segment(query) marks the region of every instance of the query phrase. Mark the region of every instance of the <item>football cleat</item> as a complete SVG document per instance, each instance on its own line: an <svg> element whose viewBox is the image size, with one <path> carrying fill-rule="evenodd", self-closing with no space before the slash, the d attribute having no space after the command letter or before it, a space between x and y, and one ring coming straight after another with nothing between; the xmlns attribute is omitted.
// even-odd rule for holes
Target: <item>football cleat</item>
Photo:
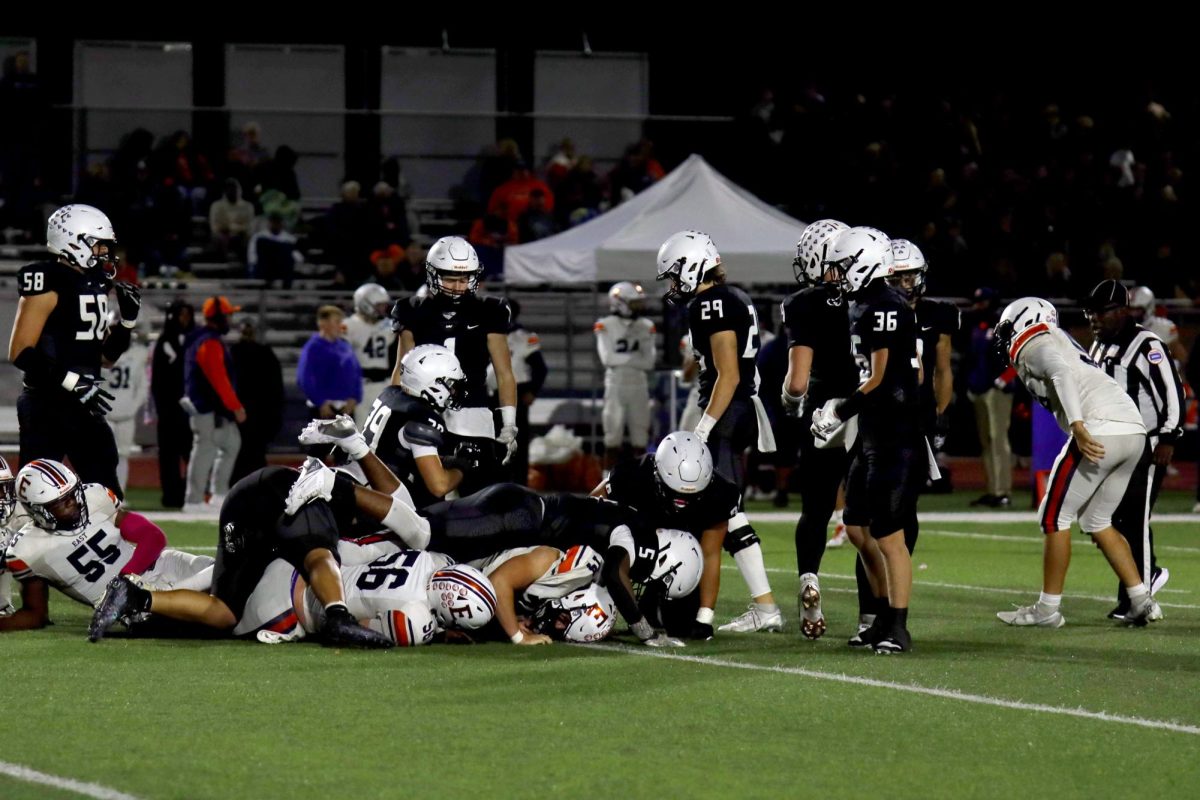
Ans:
<svg viewBox="0 0 1200 800"><path fill-rule="evenodd" d="M853 648L862 648L871 647L884 635L882 628L874 625L876 615L860 615L857 631L855 635L848 640L847 645Z"/></svg>
<svg viewBox="0 0 1200 800"><path fill-rule="evenodd" d="M369 649L388 649L394 646L393 642L381 634L359 624L346 608L340 605L333 605L325 609L325 617L321 626L322 642L327 646L355 647Z"/></svg>
<svg viewBox="0 0 1200 800"><path fill-rule="evenodd" d="M1152 596L1157 594L1166 584L1169 581L1170 573L1168 569L1164 567L1157 567L1153 570L1150 585L1150 592Z"/></svg>
<svg viewBox="0 0 1200 800"><path fill-rule="evenodd" d="M807 573L801 577L801 589L798 595L798 602L801 620L801 631L803 636L812 640L820 638L826 631L826 623L821 606L821 595L817 576L811 573Z"/></svg>
<svg viewBox="0 0 1200 800"><path fill-rule="evenodd" d="M122 575L110 581L102 598L93 615L88 632L89 642L98 642L121 618L134 618L146 605L145 600L146 590L139 588Z"/></svg>
<svg viewBox="0 0 1200 800"><path fill-rule="evenodd" d="M845 545L848 541L848 535L845 523L838 522L835 527L834 535L826 542L826 548L839 548Z"/></svg>
<svg viewBox="0 0 1200 800"><path fill-rule="evenodd" d="M777 608L773 611L766 611L757 604L752 602L744 613L718 628L721 632L781 631L783 626L783 619L781 611Z"/></svg>
<svg viewBox="0 0 1200 800"><path fill-rule="evenodd" d="M329 420L315 419L309 422L298 436L299 444L306 445L331 444L336 446L356 461L371 451L364 437L358 430L351 416L343 414Z"/></svg>
<svg viewBox="0 0 1200 800"><path fill-rule="evenodd" d="M294 515L305 505L317 499L331 500L335 477L335 473L316 458L308 457L301 468L299 477L295 480L287 495L284 512L288 515Z"/></svg>
<svg viewBox="0 0 1200 800"><path fill-rule="evenodd" d="M1066 622L1059 609L1048 611L1037 603L1033 605L1018 608L1014 611L997 612L997 617L1003 622L1010 625L1022 627L1033 626L1055 628L1061 628Z"/></svg>
<svg viewBox="0 0 1200 800"><path fill-rule="evenodd" d="M1124 624L1134 627L1144 627L1150 622L1160 620L1163 616L1161 608L1151 595L1146 595L1140 602L1130 599L1130 607L1123 619Z"/></svg>
<svg viewBox="0 0 1200 800"><path fill-rule="evenodd" d="M909 652L912 648L911 636L906 629L898 628L891 631L882 636L872 647L874 653L878 655L888 655Z"/></svg>

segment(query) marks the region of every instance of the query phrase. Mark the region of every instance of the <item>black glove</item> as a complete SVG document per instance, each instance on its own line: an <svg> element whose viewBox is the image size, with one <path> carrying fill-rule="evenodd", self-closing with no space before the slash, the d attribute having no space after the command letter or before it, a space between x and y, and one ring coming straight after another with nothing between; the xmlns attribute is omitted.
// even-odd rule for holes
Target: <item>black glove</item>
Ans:
<svg viewBox="0 0 1200 800"><path fill-rule="evenodd" d="M934 432L932 439L932 446L935 451L939 451L943 450L950 428L950 422L948 414L938 414L935 419Z"/></svg>
<svg viewBox="0 0 1200 800"><path fill-rule="evenodd" d="M482 468L485 460L485 456L482 446L476 441L463 440L459 442L452 453L442 459L443 467L458 469L465 473L476 472Z"/></svg>
<svg viewBox="0 0 1200 800"><path fill-rule="evenodd" d="M111 402L115 397L107 392L97 380L91 376L81 375L77 380L71 392L75 398L88 412L94 416L102 418L111 410Z"/></svg>
<svg viewBox="0 0 1200 800"><path fill-rule="evenodd" d="M134 284L127 282L115 282L114 287L116 293L122 321L128 327L132 327L139 315L142 303L140 289Z"/></svg>

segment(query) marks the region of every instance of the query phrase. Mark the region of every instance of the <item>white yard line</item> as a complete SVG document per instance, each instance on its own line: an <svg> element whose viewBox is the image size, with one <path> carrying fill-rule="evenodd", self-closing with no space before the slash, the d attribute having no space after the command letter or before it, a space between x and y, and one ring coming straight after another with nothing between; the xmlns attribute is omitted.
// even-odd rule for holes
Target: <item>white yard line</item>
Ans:
<svg viewBox="0 0 1200 800"><path fill-rule="evenodd" d="M41 772L21 765L0 761L0 773L19 780L51 787L99 800L139 800L135 796L97 784L78 781Z"/></svg>
<svg viewBox="0 0 1200 800"><path fill-rule="evenodd" d="M970 531L961 531L941 529L923 529L919 532L923 536L927 534L955 538L970 538L994 541L1010 541L1035 543L1041 548L1041 534L1027 536L1007 534L993 534ZM1160 552L1200 553L1200 547L1192 547L1156 544L1154 550Z"/></svg>
<svg viewBox="0 0 1200 800"><path fill-rule="evenodd" d="M629 655L686 662L733 669L768 672L935 697L949 700L1043 714L1052 714L1200 736L1200 727L1171 721L1112 714L1105 712L1032 703L915 684L887 681L838 673L775 665L763 665L734 661L717 657L683 655L673 651L626 645L586 645L621 652Z"/></svg>

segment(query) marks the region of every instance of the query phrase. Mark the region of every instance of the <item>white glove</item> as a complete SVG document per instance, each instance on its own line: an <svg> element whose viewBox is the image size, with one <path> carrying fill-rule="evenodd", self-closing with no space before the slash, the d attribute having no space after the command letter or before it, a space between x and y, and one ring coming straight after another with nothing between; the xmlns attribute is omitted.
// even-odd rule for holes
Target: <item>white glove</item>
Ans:
<svg viewBox="0 0 1200 800"><path fill-rule="evenodd" d="M512 406L502 406L500 410L502 425L497 440L506 446L507 454L501 463L507 464L517 450L517 440L518 428L516 424L516 408Z"/></svg>
<svg viewBox="0 0 1200 800"><path fill-rule="evenodd" d="M705 413L695 427L694 433L701 441L706 443L709 435L717 423L716 419Z"/></svg>
<svg viewBox="0 0 1200 800"><path fill-rule="evenodd" d="M800 418L804 416L807 403L807 395L795 396L791 395L785 386L781 393L781 402L785 415Z"/></svg>
<svg viewBox="0 0 1200 800"><path fill-rule="evenodd" d="M663 633L659 633L653 637L642 641L645 646L660 648L667 648L686 647L685 643L681 640L676 638L670 637Z"/></svg>
<svg viewBox="0 0 1200 800"><path fill-rule="evenodd" d="M304 428L298 437L299 442L304 445L333 444L345 452L354 460L359 460L370 452L364 436L359 432L351 416L343 414L329 420L314 419Z"/></svg>
<svg viewBox="0 0 1200 800"><path fill-rule="evenodd" d="M327 501L331 499L335 477L334 473L316 458L308 457L305 462L298 477L293 484L286 499L285 506L285 515L294 515L306 504L319 498Z"/></svg>
<svg viewBox="0 0 1200 800"><path fill-rule="evenodd" d="M814 438L824 441L828 440L838 428L844 424L836 415L829 403L814 412L810 431Z"/></svg>

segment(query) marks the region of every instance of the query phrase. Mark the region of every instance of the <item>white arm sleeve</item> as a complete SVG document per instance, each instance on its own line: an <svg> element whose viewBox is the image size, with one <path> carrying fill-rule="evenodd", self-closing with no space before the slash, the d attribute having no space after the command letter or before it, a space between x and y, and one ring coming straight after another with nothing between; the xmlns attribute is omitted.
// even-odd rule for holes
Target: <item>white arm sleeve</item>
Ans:
<svg viewBox="0 0 1200 800"><path fill-rule="evenodd" d="M613 354L612 341L607 329L598 322L599 327L595 328L595 333L598 353L602 365L606 368L612 366Z"/></svg>
<svg viewBox="0 0 1200 800"><path fill-rule="evenodd" d="M1061 411L1068 424L1084 421L1081 399L1077 387L1072 379L1071 365L1056 347L1052 337L1040 337L1041 341L1030 342L1026 347L1025 362L1026 367L1033 375L1054 386L1055 393L1061 405Z"/></svg>
<svg viewBox="0 0 1200 800"><path fill-rule="evenodd" d="M619 546L623 548L628 552L631 564L636 560L636 548L631 530L626 525L620 525L614 529L610 535L609 547Z"/></svg>

